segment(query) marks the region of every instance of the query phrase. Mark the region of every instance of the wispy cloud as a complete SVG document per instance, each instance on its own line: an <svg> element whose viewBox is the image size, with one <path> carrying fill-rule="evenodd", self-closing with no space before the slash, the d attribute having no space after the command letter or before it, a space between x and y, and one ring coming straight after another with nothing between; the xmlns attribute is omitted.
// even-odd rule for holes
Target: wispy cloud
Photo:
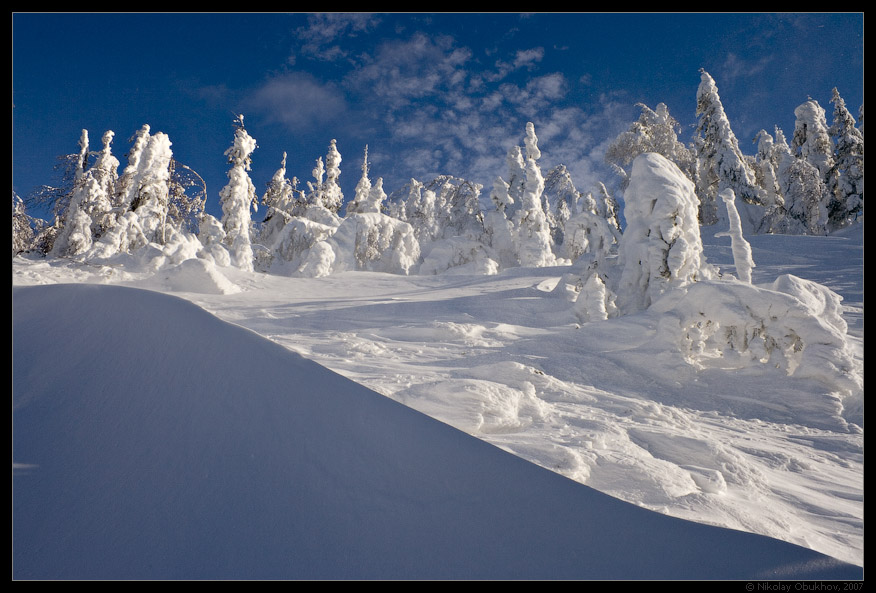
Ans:
<svg viewBox="0 0 876 593"><path fill-rule="evenodd" d="M299 132L309 130L327 121L342 115L347 109L343 93L333 85L320 82L308 73L294 72L274 77L268 80L246 99L246 107L256 111L264 116L266 120L282 124L292 132Z"/></svg>
<svg viewBox="0 0 876 593"><path fill-rule="evenodd" d="M301 43L297 50L302 54L308 57L324 61L334 61L350 57L350 51L343 46L344 39L348 37L354 37L372 30L380 21L378 16L366 13L315 13L308 15L307 25L298 29L296 33L298 39ZM292 53L289 60L293 65L297 59L297 53Z"/></svg>
<svg viewBox="0 0 876 593"><path fill-rule="evenodd" d="M506 56L496 53L489 64L479 62L473 49L460 44L452 35L417 32L372 40L367 37L374 21L366 15L312 15L306 30L298 31L298 39L306 39L314 56L347 58L331 66L344 71L336 84L324 84L315 76L295 72L270 79L252 95L249 103L295 132L327 118L348 120L356 141L368 144L373 175L383 176L400 185L412 176L425 181L432 175L451 174L490 185L496 176L506 175L505 158L509 147L522 143L526 121L534 121L545 155L545 166L562 163L574 171L591 173L602 165L602 156L590 164L595 141L588 134L602 135L610 109L602 105L588 112L568 99L570 89L581 82L568 80L562 72L542 71L546 50L542 47L506 51ZM351 44L349 34L361 35Z"/></svg>

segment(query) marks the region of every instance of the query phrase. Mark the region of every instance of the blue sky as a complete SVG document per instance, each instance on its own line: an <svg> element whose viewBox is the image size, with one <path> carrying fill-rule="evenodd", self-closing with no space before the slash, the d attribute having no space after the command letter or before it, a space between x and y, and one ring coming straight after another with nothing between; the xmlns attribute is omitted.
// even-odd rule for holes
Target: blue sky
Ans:
<svg viewBox="0 0 876 593"><path fill-rule="evenodd" d="M367 143L372 179L382 177L388 194L412 178L426 182L441 173L481 182L487 195L496 176L505 176L504 155L513 144L522 145L526 121L534 122L544 169L565 163L581 191L601 180L610 187L618 181L603 163L604 147L640 115L635 103L665 104L682 125L680 140L692 139L700 67L712 74L733 129L747 155L755 151L751 140L759 129L793 131L795 107L812 97L832 116L831 91L836 86L855 117L863 100L863 14L590 14L586 13L308 14L262 13L75 14L17 13L12 14L13 189L22 195L55 179L56 156L76 152L81 129L87 129L96 150L106 129L116 132L112 150L124 167L129 138L145 123L169 135L176 159L200 173L207 181L209 212L220 214L218 192L227 181L224 152L232 142L234 114L244 113L246 128L258 143L250 175L260 195L287 151L287 174L306 186L317 157L324 157L331 139L336 139L342 157L340 182L348 200L360 176L363 151Z"/></svg>

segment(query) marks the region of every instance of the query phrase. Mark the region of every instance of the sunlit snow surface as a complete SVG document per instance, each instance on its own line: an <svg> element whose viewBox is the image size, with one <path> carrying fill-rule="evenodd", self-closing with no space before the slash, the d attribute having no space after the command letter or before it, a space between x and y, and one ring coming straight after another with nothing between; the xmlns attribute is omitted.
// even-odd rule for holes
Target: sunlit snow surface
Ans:
<svg viewBox="0 0 876 593"><path fill-rule="evenodd" d="M239 325L392 399L541 466L617 498L668 515L769 536L812 549L847 562L863 566L863 399L844 398L820 380L787 377L785 370L722 359L695 366L668 344L661 316L648 312L579 325L566 302L551 293L564 268L517 268L490 276L408 276L350 271L316 279L279 277L189 263L188 270L139 275L134 269L79 267L63 263L16 258L13 262L13 284L92 283L118 284L176 294L226 321ZM823 284L842 295L850 342L863 361L863 224L831 237L752 236L754 285L767 284L788 273ZM272 361L250 358L225 362L255 392ZM704 235L706 260L728 273L733 271L729 239ZM198 328L193 326L190 347L206 355L221 345L198 339ZM162 353L145 347L142 356L119 365L147 364ZM184 377L155 377L157 391L170 390ZM110 340L125 330L111 325L101 332ZM590 542L604 535L581 529L581 538ZM171 534L172 524L140 527ZM122 475L119 480L136 481L137 475ZM15 376L17 392L26 379ZM117 396L127 390L122 377Z"/></svg>

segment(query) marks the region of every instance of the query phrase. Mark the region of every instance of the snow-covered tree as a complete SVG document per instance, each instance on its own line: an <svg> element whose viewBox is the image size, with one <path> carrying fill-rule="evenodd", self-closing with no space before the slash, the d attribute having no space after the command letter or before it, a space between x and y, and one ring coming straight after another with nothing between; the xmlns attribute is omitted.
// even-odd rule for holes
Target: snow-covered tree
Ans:
<svg viewBox="0 0 876 593"><path fill-rule="evenodd" d="M332 138L324 163L321 157L317 159L316 165L313 171L315 183L309 183L310 191L307 201L312 205L324 208L335 215L343 204L344 197L338 182L341 171L339 167L341 160L341 156L336 147L336 140Z"/></svg>
<svg viewBox="0 0 876 593"><path fill-rule="evenodd" d="M728 212L729 230L717 233L715 237L727 236L731 237L731 250L733 255L737 278L746 283L750 284L752 280L752 270L755 266L752 256L751 245L744 239L740 218L735 205L735 195L731 189L724 189L719 196L726 206Z"/></svg>
<svg viewBox="0 0 876 593"><path fill-rule="evenodd" d="M844 101L835 87L831 101L834 105L833 123L828 132L835 138L834 147L834 163L832 199L828 206L829 228L833 230L848 225L863 211L864 165L864 142L863 133L855 127L855 120L846 107Z"/></svg>
<svg viewBox="0 0 876 593"><path fill-rule="evenodd" d="M526 173L526 160L523 151L520 146L515 145L509 151L506 157L507 174L508 179L505 184L506 188L503 196L502 192L495 194L501 197L502 202L496 203L509 219L512 219L517 211L521 208L523 196L525 191Z"/></svg>
<svg viewBox="0 0 876 593"><path fill-rule="evenodd" d="M117 181L114 205L124 210L130 209L132 204L137 198L139 192L141 171L140 166L140 160L144 149L149 140L151 127L145 123L130 139L131 147L127 155L127 165Z"/></svg>
<svg viewBox="0 0 876 593"><path fill-rule="evenodd" d="M225 153L231 167L227 174L230 182L220 191L220 202L223 212L222 223L225 234L224 243L231 256L231 261L234 266L247 271L253 271L254 267L251 231L252 224L251 209L257 207L257 197L255 188L248 174L251 166L251 155L256 147L256 141L248 134L243 125L243 119L241 115L235 123L235 132L233 144Z"/></svg>
<svg viewBox="0 0 876 593"><path fill-rule="evenodd" d="M172 158L169 167L170 177L168 183L169 187L167 225L176 231L183 232L197 233L200 222L204 214L207 196L206 182L196 171Z"/></svg>
<svg viewBox="0 0 876 593"><path fill-rule="evenodd" d="M231 265L231 259L228 250L223 243L226 235L222 223L213 216L206 213L203 217L199 226L198 239L202 247L201 253L197 256L221 266L226 267Z"/></svg>
<svg viewBox="0 0 876 593"><path fill-rule="evenodd" d="M12 196L12 254L13 256L31 249L33 245L35 236L34 229L32 225L32 218L27 214L24 201L13 191Z"/></svg>
<svg viewBox="0 0 876 593"><path fill-rule="evenodd" d="M368 212L349 214L325 242L332 247L334 258L332 271L358 270L402 274L408 274L414 271L420 260L420 248L412 227L407 223L378 212Z"/></svg>
<svg viewBox="0 0 876 593"><path fill-rule="evenodd" d="M549 171L544 180L544 190L543 195L544 207L556 255L561 256L564 248L564 229L567 221L578 213L582 196L573 183L571 176L565 165L558 165Z"/></svg>
<svg viewBox="0 0 876 593"><path fill-rule="evenodd" d="M167 220L170 191L169 183L170 179L170 167L172 160L171 143L168 136L162 132L158 132L150 137L142 153L140 163L140 187L137 196L131 205L131 209L139 215L143 228L150 240L162 244L166 241L166 230L165 225Z"/></svg>
<svg viewBox="0 0 876 593"><path fill-rule="evenodd" d="M616 253L618 243L622 234L617 219L617 203L610 195L602 182L597 184L595 197L592 193L583 194L580 201L580 211L571 217L564 225L564 241L562 255L574 262L584 254L591 254L597 263Z"/></svg>
<svg viewBox="0 0 876 593"><path fill-rule="evenodd" d="M671 162L657 153L646 153L634 159L630 183L625 194L625 216L627 223L619 247L620 276L614 291L618 297L618 307L624 315L645 309L667 292L713 276L714 271L705 261L698 223L697 206L698 202L693 183Z"/></svg>
<svg viewBox="0 0 876 593"><path fill-rule="evenodd" d="M755 175L759 186L763 188L764 192L762 196L764 205L767 211L775 205L782 205L784 201L779 188L777 177L778 162L776 156L774 138L762 128L755 137L757 148L755 159L756 164Z"/></svg>
<svg viewBox="0 0 876 593"><path fill-rule="evenodd" d="M544 179L537 161L541 156L532 122L528 122L526 126L524 171L524 180L519 209L515 211L513 218L516 248L520 265L536 267L554 265L556 261L553 251L550 232L543 206L542 199L544 188Z"/></svg>
<svg viewBox="0 0 876 593"><path fill-rule="evenodd" d="M286 163L287 155L284 151L281 164L272 177L262 198L262 203L266 208L265 218L261 225L258 241L268 249L272 250L284 228L294 216L298 215L304 206L304 200L297 195L295 183L286 177Z"/></svg>
<svg viewBox="0 0 876 593"><path fill-rule="evenodd" d="M324 195L325 207L336 214L343 204L344 198L343 194L338 182L341 172L340 168L341 156L337 149L336 140L332 139L329 146L326 158L326 177Z"/></svg>
<svg viewBox="0 0 876 593"><path fill-rule="evenodd" d="M111 153L111 144L115 133L107 130L102 137L103 147L97 156L96 160L87 173L88 183L91 187L88 193L88 204L87 208L92 219L92 230L95 238L102 236L115 222L120 212L115 208L114 199L118 177L119 160Z"/></svg>
<svg viewBox="0 0 876 593"><path fill-rule="evenodd" d="M91 246L91 220L80 206L83 199L83 181L87 160L89 140L87 130L83 129L79 141L80 149L73 173L73 187L70 200L63 219L63 227L54 242L51 255L58 256L75 255L83 252Z"/></svg>
<svg viewBox="0 0 876 593"><path fill-rule="evenodd" d="M694 179L694 153L677 139L679 124L670 114L666 105L660 102L654 110L643 104L637 105L642 111L638 120L631 125L629 129L622 133L611 143L606 151L605 159L622 177L622 188L625 188L629 181L627 169L637 155L647 152L659 153L676 164L689 178Z"/></svg>
<svg viewBox="0 0 876 593"><path fill-rule="evenodd" d="M810 99L797 107L794 112L796 117L795 127L790 146L792 153L799 158L803 158L817 168L824 182L827 182L829 176L834 167L833 152L833 147L828 130L825 111L815 100Z"/></svg>
<svg viewBox="0 0 876 593"><path fill-rule="evenodd" d="M730 188L741 201L740 212L745 229L749 231L763 218L761 192L757 186L755 177L740 149L721 102L714 80L705 70L701 70L701 81L698 88L696 113L698 118L695 145L697 164L696 192L700 202L699 215L701 223L705 225L715 224L723 214L717 207L717 195L724 189Z"/></svg>
<svg viewBox="0 0 876 593"><path fill-rule="evenodd" d="M383 188L383 182L382 178L378 178L376 185L372 185L369 175L368 153L366 145L364 153L361 177L355 189L355 194L353 200L347 204L346 210L347 214L355 213L376 212L380 212L382 204L387 197Z"/></svg>

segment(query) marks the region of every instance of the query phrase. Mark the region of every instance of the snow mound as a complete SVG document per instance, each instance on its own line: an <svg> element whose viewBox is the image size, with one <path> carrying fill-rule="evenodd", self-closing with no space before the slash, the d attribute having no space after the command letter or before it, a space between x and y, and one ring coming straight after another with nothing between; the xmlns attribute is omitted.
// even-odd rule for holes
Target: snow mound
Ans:
<svg viewBox="0 0 876 593"><path fill-rule="evenodd" d="M365 388L241 327L220 321L187 301L150 291L114 286L62 285L13 287L13 579L463 579L861 579L863 570L804 548L762 536L670 518L620 501L502 451ZM720 491L718 476L698 472L700 482ZM677 451L667 442L666 456Z"/></svg>
<svg viewBox="0 0 876 593"><path fill-rule="evenodd" d="M210 294L233 294L241 291L240 287L236 285L221 273L215 264L209 261L195 258L185 260L179 264L161 271L155 276L160 278L169 290L177 292L186 292Z"/></svg>
<svg viewBox="0 0 876 593"><path fill-rule="evenodd" d="M863 362L855 357L847 340L847 325L842 316L841 297L823 285L787 274L779 277L769 286L755 286L734 280L706 281L692 284L684 290L668 295L650 307L653 312L666 314L677 319L679 327L679 349L687 360L696 367L738 368L759 363L782 369L790 376L815 380L855 401L863 399Z"/></svg>

